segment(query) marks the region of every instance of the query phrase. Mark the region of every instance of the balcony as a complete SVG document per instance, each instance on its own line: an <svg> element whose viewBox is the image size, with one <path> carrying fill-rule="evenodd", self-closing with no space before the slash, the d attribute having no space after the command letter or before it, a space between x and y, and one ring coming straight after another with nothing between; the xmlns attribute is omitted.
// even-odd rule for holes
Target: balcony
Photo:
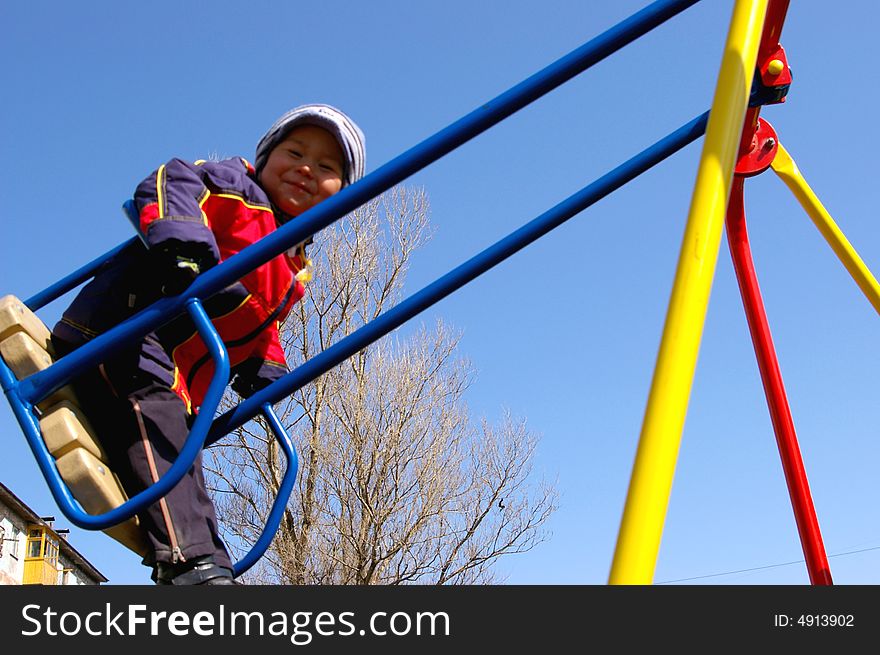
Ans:
<svg viewBox="0 0 880 655"><path fill-rule="evenodd" d="M59 578L59 568L58 564L59 548L58 538L50 528L38 525L29 525L22 585L57 585Z"/></svg>

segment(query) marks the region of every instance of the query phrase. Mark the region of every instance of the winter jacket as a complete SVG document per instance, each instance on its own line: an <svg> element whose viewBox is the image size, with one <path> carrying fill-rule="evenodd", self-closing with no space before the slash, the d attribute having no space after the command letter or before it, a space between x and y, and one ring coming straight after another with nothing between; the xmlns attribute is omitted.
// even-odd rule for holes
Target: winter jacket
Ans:
<svg viewBox="0 0 880 655"><path fill-rule="evenodd" d="M138 185L134 197L139 217L141 242L135 242L102 267L91 282L83 288L53 330L57 338L77 346L112 327L160 298L162 274L156 253L168 251L196 261L203 271L225 260L275 230L278 221L268 198L254 178L254 168L242 158L191 163L176 159L166 163ZM202 302L228 349L233 376L233 388L246 397L288 372L277 329L292 307L303 296L304 287L296 277L307 261L301 245L266 262L234 284ZM164 382L183 400L191 411L197 412L213 373L213 363L188 316L179 316L156 331L140 344L137 369Z"/></svg>

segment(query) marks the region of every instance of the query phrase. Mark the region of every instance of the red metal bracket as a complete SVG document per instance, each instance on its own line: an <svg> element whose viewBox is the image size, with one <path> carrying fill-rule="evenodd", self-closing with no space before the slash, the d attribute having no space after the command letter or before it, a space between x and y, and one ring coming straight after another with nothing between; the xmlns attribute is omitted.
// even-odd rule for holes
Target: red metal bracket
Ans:
<svg viewBox="0 0 880 655"><path fill-rule="evenodd" d="M772 126L764 118L759 118L748 149L741 148L735 167L735 175L742 177L750 177L764 172L771 164L778 150L778 137Z"/></svg>
<svg viewBox="0 0 880 655"><path fill-rule="evenodd" d="M792 78L786 55L783 47L778 45L776 49L765 56L758 64L761 80L764 86L769 87L777 87L791 85Z"/></svg>
<svg viewBox="0 0 880 655"><path fill-rule="evenodd" d="M773 48L768 50L768 54L758 58L756 74L753 83L750 100L750 105L755 106L780 103L784 102L792 82L792 76L783 48L778 44Z"/></svg>

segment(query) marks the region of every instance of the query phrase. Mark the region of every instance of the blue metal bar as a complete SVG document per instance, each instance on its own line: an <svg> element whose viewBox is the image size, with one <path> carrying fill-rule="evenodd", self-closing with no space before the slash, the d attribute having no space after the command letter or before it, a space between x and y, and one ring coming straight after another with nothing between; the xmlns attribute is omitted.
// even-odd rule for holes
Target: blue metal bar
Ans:
<svg viewBox="0 0 880 655"><path fill-rule="evenodd" d="M69 291L75 288L93 276L102 265L138 239L134 237L109 251L87 264L78 269L66 277L36 294L23 303L30 309L35 311L55 300Z"/></svg>
<svg viewBox="0 0 880 655"><path fill-rule="evenodd" d="M658 0L442 130L381 167L355 184L348 187L202 275L180 296L163 299L71 353L49 368L22 381L19 395L31 402L37 402L64 384L78 371L92 366L181 313L188 298L209 297L267 261L307 238L486 130L700 0Z"/></svg>
<svg viewBox="0 0 880 655"><path fill-rule="evenodd" d="M154 484L134 496L118 507L99 515L89 515L81 508L62 479L41 435L39 424L33 413L31 404L14 397L17 385L8 367L4 364L0 367L0 373L7 396L31 449L57 503L66 517L77 526L88 529L103 529L124 521L167 494L191 469L196 458L201 451L212 420L229 380L230 370L229 358L224 344L198 299L190 299L186 307L214 361L215 371L206 393L203 409L196 418L185 443L177 459L167 472Z"/></svg>
<svg viewBox="0 0 880 655"><path fill-rule="evenodd" d="M133 199L128 199L123 204L123 211L135 230L137 235L137 239L141 240L145 247L149 247L146 239L142 233L140 227L140 221L136 205Z"/></svg>
<svg viewBox="0 0 880 655"><path fill-rule="evenodd" d="M267 403L263 405L261 409L284 452L287 462L286 469L262 533L249 552L238 562L234 564L233 571L235 578L252 567L265 553L272 541L279 527L296 479L298 468L298 460L292 440L271 406Z"/></svg>
<svg viewBox="0 0 880 655"><path fill-rule="evenodd" d="M256 416L267 403L274 403L291 394L359 351L547 233L577 214L698 138L705 133L708 116L706 112L565 200L406 299L385 313L307 361L291 372L216 419L205 444L211 445Z"/></svg>

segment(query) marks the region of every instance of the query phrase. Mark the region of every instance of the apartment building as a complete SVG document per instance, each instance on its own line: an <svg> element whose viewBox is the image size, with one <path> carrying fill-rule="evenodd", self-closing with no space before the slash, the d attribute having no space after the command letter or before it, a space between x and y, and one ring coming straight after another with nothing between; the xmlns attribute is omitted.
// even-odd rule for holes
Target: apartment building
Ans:
<svg viewBox="0 0 880 655"><path fill-rule="evenodd" d="M103 574L68 542L68 530L56 529L54 517L39 515L0 482L0 585L96 585L109 581Z"/></svg>

